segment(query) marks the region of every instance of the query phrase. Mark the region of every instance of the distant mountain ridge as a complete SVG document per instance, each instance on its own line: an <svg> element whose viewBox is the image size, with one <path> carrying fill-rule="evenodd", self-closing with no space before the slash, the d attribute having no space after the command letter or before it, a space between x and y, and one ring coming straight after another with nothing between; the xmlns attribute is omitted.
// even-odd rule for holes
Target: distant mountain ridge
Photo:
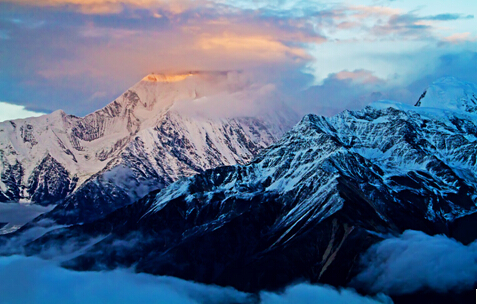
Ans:
<svg viewBox="0 0 477 305"><path fill-rule="evenodd" d="M262 149L275 141L299 119L283 103L272 112L258 111L249 116L223 117L209 117L205 114L186 113L176 105L191 105L201 98L218 97L226 102L231 95L251 91L249 83L241 79L241 74L237 72L191 72L183 74L169 75L150 74L107 106L82 118L66 114L61 110L40 117L10 121L0 123L0 201L16 201L43 204L62 202L60 207L51 212L51 216L64 223L76 223L98 218L121 206L136 200L153 190L161 188L184 176L189 176L209 168L248 162Z"/></svg>

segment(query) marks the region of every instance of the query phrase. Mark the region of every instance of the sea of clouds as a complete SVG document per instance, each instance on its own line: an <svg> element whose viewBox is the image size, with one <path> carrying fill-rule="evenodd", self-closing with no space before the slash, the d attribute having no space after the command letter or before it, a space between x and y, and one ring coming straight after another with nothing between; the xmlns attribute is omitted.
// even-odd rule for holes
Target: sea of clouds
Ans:
<svg viewBox="0 0 477 305"><path fill-rule="evenodd" d="M468 291L476 287L477 271L477 242L466 245L442 235L430 236L422 232L409 230L396 237L390 237L372 246L361 258L362 271L349 283L352 288L337 289L331 286L300 283L292 285L280 292L263 292L256 294L245 293L232 288L201 284L172 277L136 273L131 269L117 269L112 271L92 272L77 272L60 267L61 261L72 258L91 243L80 244L73 240L66 250L60 247L51 247L41 253L41 257L27 257L22 250L25 243L52 229L51 227L26 230L0 247L0 303L391 303L392 301L387 295L396 296L415 293L428 289L440 293ZM23 207L14 208L10 204L0 205L0 210L9 215L10 220L19 223L32 218L44 210L35 207L25 216ZM355 292L355 288L365 292L372 296L363 296Z"/></svg>
<svg viewBox="0 0 477 305"><path fill-rule="evenodd" d="M155 276L147 274L138 274L128 269L117 269L112 271L94 272L76 272L59 267L56 262L35 257L27 257L19 255L0 257L0 303L391 303L390 299L383 295L374 298L361 296L351 289L344 289L338 290L333 287L307 284L300 284L289 287L282 293L263 292L259 294L251 294L238 291L232 288L201 284L172 277L164 276Z"/></svg>
<svg viewBox="0 0 477 305"><path fill-rule="evenodd" d="M352 286L361 288L371 293L384 293L388 295L401 295L415 293L427 289L441 293L466 291L474 289L477 283L477 241L467 245L442 235L431 236L419 231L407 230L400 236L386 239L379 243L374 245L362 256L361 263L365 269L351 281Z"/></svg>

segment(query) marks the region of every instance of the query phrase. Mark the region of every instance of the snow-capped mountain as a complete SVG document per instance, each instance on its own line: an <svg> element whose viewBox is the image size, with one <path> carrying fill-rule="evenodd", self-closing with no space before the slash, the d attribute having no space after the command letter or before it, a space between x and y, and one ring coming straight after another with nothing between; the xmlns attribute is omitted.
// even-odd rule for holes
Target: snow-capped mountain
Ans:
<svg viewBox="0 0 477 305"><path fill-rule="evenodd" d="M471 83L465 82L453 77L445 77L436 81L428 87L428 88L421 96L416 105L419 107L425 107L443 109L454 111L473 113L477 111L477 85Z"/></svg>
<svg viewBox="0 0 477 305"><path fill-rule="evenodd" d="M98 270L133 265L137 271L179 277L207 283L232 286L242 291L258 291L262 289L276 289L299 279L345 286L359 271L359 256L371 245L392 234L399 234L408 229L423 231L429 234L444 234L467 244L477 238L475 219L477 215L476 169L477 163L477 117L465 105L473 100L463 100L462 91L456 90L453 96L445 92L448 107L432 107L431 93L416 107L388 101L379 102L360 111L345 111L331 118L309 114L280 140L263 151L249 164L214 168L197 175L180 180L159 191L152 192L138 202L120 209L95 222L52 231L28 245L26 253L35 254L54 249L70 253L72 243L82 250L77 257L64 263L66 267L81 270ZM444 83L448 86L459 87L461 82L451 79L441 79L426 91L432 92Z"/></svg>
<svg viewBox="0 0 477 305"><path fill-rule="evenodd" d="M275 141L299 119L280 100L273 111L266 111L266 101L256 101L252 98L267 98L263 88L248 83L239 72L192 72L177 75L149 75L105 107L82 118L66 114L61 110L41 117L10 121L0 123L0 201L16 201L43 204L62 203L49 215L61 222L72 223L88 221L102 216L123 205L131 203L153 190L161 188L184 176L189 176L219 166L246 163L262 149ZM239 96L250 107L247 113L228 113L208 115L207 108L230 107Z"/></svg>

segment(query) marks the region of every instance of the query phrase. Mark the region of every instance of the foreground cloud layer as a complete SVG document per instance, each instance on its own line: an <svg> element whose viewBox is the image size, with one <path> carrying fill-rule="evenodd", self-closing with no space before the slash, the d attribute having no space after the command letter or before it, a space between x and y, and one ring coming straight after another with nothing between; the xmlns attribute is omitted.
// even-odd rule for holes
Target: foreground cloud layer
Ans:
<svg viewBox="0 0 477 305"><path fill-rule="evenodd" d="M353 280L352 285L361 287L372 293L380 292L393 295L402 295L421 291L429 288L434 291L441 293L454 292L458 293L464 291L473 289L477 282L477 241L465 246L453 239L440 235L430 236L422 232L409 230L404 232L401 236L387 239L371 247L361 260L366 269Z"/></svg>
<svg viewBox="0 0 477 305"><path fill-rule="evenodd" d="M274 293L266 292L256 295L240 292L232 288L227 288L195 283L171 277L142 274L136 274L128 270L117 270L105 272L75 272L60 268L53 261L47 261L32 257L13 256L9 257L0 257L0 278L5 279L0 286L0 303L134 303L138 304L147 303L255 303L259 302L268 303L373 303L390 302L389 298L382 296L375 298L363 297L351 290L338 291L331 287L302 284L291 287L280 295Z"/></svg>

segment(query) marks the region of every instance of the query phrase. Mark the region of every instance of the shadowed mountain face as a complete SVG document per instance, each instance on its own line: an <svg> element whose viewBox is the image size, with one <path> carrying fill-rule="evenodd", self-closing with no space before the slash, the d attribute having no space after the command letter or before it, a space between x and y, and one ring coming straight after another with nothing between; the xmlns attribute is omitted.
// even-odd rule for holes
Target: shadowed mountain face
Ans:
<svg viewBox="0 0 477 305"><path fill-rule="evenodd" d="M240 78L240 72L198 72L181 75L149 75L107 106L82 118L68 115L60 110L41 117L0 123L0 201L20 201L44 205L58 203L57 208L46 216L62 224L70 224L86 222L100 218L116 209L139 199L151 191L163 188L181 177L188 176L219 166L247 163L262 149L274 142L299 120L284 104L272 110L261 102L248 100L249 112L210 115L196 111L212 103L222 103L225 108L236 103L237 96L245 98L259 90ZM269 99L269 95L256 98Z"/></svg>
<svg viewBox="0 0 477 305"><path fill-rule="evenodd" d="M174 276L206 283L213 283L252 292L264 289L278 289L298 279L344 286L360 272L359 257L372 245L391 235L397 235L408 229L422 231L430 235L443 234L467 244L477 238L474 219L476 214L476 177L477 119L468 111L417 107L381 102L357 112L346 111L331 118L308 115L279 141L262 151L250 164L220 167L177 181L161 191L152 192L137 202L116 211L97 221L51 231L27 246L26 252L33 255L55 250L65 254L75 253L74 258L63 262L64 266L76 270L99 270L133 266L139 272Z"/></svg>

